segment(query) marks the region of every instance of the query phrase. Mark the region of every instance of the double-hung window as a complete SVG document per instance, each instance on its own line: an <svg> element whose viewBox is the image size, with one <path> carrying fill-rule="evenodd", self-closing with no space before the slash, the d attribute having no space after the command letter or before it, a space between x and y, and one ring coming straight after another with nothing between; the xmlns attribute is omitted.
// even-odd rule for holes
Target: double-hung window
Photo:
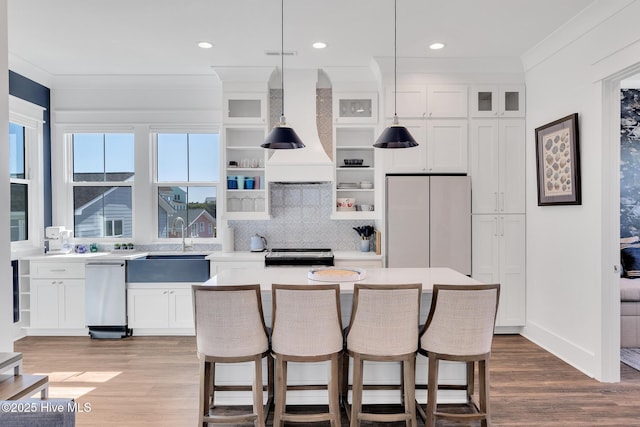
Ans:
<svg viewBox="0 0 640 427"><path fill-rule="evenodd" d="M12 245L12 249L25 248L39 245L42 237L41 225L43 220L42 163L43 113L43 108L20 99L10 96L9 103L10 112L9 117L9 168L10 178L10 238Z"/></svg>
<svg viewBox="0 0 640 427"><path fill-rule="evenodd" d="M26 149L25 138L26 131L24 126L14 123L9 123L10 191L10 230L11 242L24 241L28 240L29 236L29 202L28 204L30 182L27 178L25 156Z"/></svg>
<svg viewBox="0 0 640 427"><path fill-rule="evenodd" d="M157 238L180 238L184 229L185 237L201 239L211 239L217 236L217 193L220 177L219 167L220 161L219 135L215 133L155 133L155 138L157 205Z"/></svg>
<svg viewBox="0 0 640 427"><path fill-rule="evenodd" d="M74 236L80 238L133 238L132 191L134 176L134 135L130 133L72 133L73 183L73 202Z"/></svg>

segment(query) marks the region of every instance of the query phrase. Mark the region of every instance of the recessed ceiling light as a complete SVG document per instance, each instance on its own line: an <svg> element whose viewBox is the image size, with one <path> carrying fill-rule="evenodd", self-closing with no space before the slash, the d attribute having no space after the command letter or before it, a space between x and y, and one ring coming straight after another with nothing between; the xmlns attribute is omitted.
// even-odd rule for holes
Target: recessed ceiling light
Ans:
<svg viewBox="0 0 640 427"><path fill-rule="evenodd" d="M445 47L445 44L440 42L435 42L430 45L429 48L433 50L437 50L441 49Z"/></svg>
<svg viewBox="0 0 640 427"><path fill-rule="evenodd" d="M198 43L198 47L205 49L208 49L213 47L213 44L210 42L205 41L201 41L199 42Z"/></svg>
<svg viewBox="0 0 640 427"><path fill-rule="evenodd" d="M314 42L312 46L316 49L323 49L327 47L327 44L323 42Z"/></svg>

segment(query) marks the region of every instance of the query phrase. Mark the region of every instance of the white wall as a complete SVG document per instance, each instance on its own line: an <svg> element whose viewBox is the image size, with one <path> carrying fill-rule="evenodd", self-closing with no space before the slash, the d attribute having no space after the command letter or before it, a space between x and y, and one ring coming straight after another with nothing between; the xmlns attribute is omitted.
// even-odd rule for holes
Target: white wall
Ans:
<svg viewBox="0 0 640 427"><path fill-rule="evenodd" d="M619 285L614 267L617 263L618 249L619 216L615 216L619 187L617 139L607 126L615 119L605 96L606 79L640 60L636 53L640 38L640 27L629 22L629 17L640 15L640 0L597 1L568 25L524 56L527 92L527 317L526 336L591 376L604 381L617 381L619 377ZM575 112L579 114L582 190L582 206L537 206L535 128Z"/></svg>
<svg viewBox="0 0 640 427"><path fill-rule="evenodd" d="M0 209L0 224L6 225L0 228L0 352L13 351L13 342L11 334L13 319L13 296L10 263L11 256L10 249L9 218L9 209ZM8 81L8 46L7 23L7 0L0 0L0 159L8 159L9 154L8 131L9 112L8 107L9 98ZM9 176L9 164L6 160L0 163L0 200L10 200Z"/></svg>

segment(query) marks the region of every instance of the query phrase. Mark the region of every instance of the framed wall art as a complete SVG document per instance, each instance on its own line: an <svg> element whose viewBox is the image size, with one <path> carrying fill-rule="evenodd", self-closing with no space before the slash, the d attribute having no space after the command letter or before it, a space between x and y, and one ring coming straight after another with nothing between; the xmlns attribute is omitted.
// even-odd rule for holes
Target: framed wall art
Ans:
<svg viewBox="0 0 640 427"><path fill-rule="evenodd" d="M578 114L574 113L535 129L536 141L538 206L555 205L581 205L580 161L579 148Z"/></svg>

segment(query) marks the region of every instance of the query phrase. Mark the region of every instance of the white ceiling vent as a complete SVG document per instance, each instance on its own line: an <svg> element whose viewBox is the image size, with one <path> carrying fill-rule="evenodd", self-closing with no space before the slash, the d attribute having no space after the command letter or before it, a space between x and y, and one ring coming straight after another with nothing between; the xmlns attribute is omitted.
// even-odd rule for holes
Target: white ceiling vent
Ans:
<svg viewBox="0 0 640 427"><path fill-rule="evenodd" d="M265 53L265 55L270 56L280 56L281 54L281 52L280 51L276 51L266 50ZM286 51L282 52L283 57L284 56L297 56L297 51Z"/></svg>

